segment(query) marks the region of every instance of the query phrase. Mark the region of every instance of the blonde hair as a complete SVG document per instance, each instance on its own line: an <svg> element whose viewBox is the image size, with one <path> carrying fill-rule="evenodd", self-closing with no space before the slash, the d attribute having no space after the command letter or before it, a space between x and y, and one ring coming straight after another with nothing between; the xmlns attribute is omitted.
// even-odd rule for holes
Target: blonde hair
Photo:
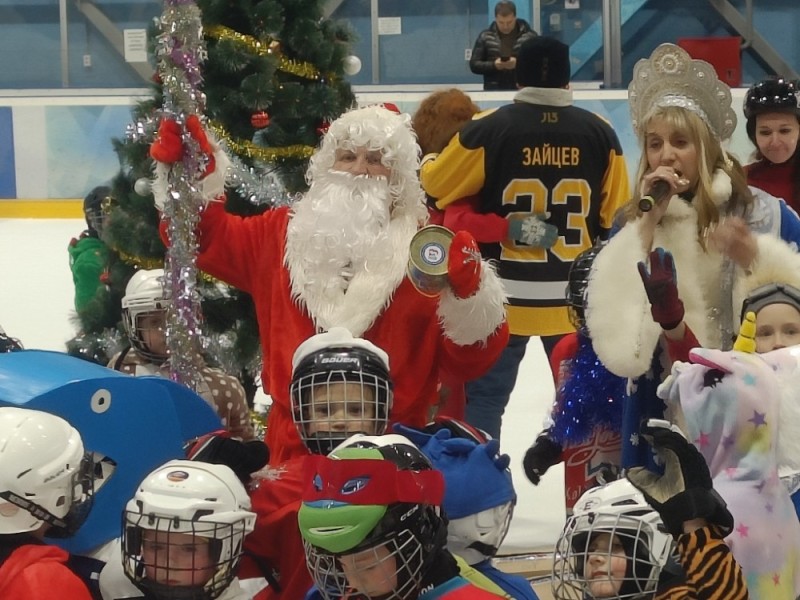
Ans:
<svg viewBox="0 0 800 600"><path fill-rule="evenodd" d="M730 177L732 192L724 211L726 215L746 216L752 206L754 199L748 187L744 171L740 163L723 149L720 141L712 132L709 126L697 113L678 106L655 107L639 130L639 139L641 154L635 181L640 182L645 175L650 172L646 148L646 132L653 119L661 119L672 129L688 137L697 148L699 180L695 189L691 191L694 197L692 203L698 214L698 235L702 243L702 232L720 219L720 212L715 201L712 187L715 171L722 171ZM625 221L631 220L641 215L638 205L638 199L634 198L622 208Z"/></svg>

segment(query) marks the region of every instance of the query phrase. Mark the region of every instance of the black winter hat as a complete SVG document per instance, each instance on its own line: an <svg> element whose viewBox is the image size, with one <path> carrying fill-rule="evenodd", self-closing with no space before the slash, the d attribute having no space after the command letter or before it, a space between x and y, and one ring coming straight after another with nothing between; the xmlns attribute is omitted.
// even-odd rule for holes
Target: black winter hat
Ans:
<svg viewBox="0 0 800 600"><path fill-rule="evenodd" d="M569 51L569 46L553 38L544 36L536 36L523 43L519 51L515 70L517 83L522 87L561 88L567 86L570 80L571 70Z"/></svg>

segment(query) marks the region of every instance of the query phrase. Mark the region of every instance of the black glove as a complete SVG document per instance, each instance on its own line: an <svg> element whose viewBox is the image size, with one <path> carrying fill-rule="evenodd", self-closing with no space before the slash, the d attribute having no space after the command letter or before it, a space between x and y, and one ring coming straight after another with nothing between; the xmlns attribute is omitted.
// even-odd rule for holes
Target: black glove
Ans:
<svg viewBox="0 0 800 600"><path fill-rule="evenodd" d="M540 481L542 475L552 466L560 462L563 449L558 443L554 441L544 432L538 436L535 442L526 452L523 461L523 465L526 476L532 484L537 485Z"/></svg>
<svg viewBox="0 0 800 600"><path fill-rule="evenodd" d="M239 479L245 484L249 483L251 473L262 469L267 463L269 459L269 449L262 440L253 440L245 442L229 437L225 434L213 433L201 437L188 448L186 453L189 460L225 465L232 469Z"/></svg>
<svg viewBox="0 0 800 600"><path fill-rule="evenodd" d="M626 475L630 482L641 491L647 501L660 515L669 533L676 537L683 533L683 522L693 519L700 518L723 529L726 535L733 530L733 518L724 501L714 489L709 469L704 458L697 448L689 443L677 427L661 420L651 419L642 428L642 435L647 440L664 463L664 474L660 475L649 471L643 467L630 468Z"/></svg>

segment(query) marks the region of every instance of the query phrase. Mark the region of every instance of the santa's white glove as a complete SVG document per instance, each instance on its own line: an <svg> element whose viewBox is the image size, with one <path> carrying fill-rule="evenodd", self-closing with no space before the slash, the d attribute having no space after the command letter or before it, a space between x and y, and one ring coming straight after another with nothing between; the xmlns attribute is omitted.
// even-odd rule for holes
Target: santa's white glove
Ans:
<svg viewBox="0 0 800 600"><path fill-rule="evenodd" d="M508 235L510 239L517 241L529 246L543 248L549 248L553 246L558 238L558 227L545 222L548 215L534 214L523 218L513 218L509 219Z"/></svg>

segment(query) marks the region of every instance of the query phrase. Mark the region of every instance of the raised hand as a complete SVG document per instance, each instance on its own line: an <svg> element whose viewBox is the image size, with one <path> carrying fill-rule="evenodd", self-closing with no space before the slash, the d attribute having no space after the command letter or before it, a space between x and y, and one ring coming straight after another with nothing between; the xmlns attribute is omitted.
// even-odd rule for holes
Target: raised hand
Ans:
<svg viewBox="0 0 800 600"><path fill-rule="evenodd" d="M456 233L451 243L448 258L448 278L452 289L455 295L460 298L470 297L478 291L480 285L481 271L481 254L477 242L469 232L463 230Z"/></svg>
<svg viewBox="0 0 800 600"><path fill-rule="evenodd" d="M733 528L733 518L724 501L713 488L713 484L709 469L704 458L697 448L688 442L677 426L658 419L651 419L642 428L642 435L652 447L665 466L663 475L649 471L644 467L636 467L629 469L625 476L644 496L646 500L660 515L668 531L674 536L682 535L684 522L703 518L707 523L719 526L729 533Z"/></svg>
<svg viewBox="0 0 800 600"><path fill-rule="evenodd" d="M647 296L651 306L651 313L654 320L665 330L675 329L683 320L685 313L684 305L679 296L676 272L672 254L662 248L657 248L649 254L650 269L643 261L637 264L640 276L644 285Z"/></svg>

